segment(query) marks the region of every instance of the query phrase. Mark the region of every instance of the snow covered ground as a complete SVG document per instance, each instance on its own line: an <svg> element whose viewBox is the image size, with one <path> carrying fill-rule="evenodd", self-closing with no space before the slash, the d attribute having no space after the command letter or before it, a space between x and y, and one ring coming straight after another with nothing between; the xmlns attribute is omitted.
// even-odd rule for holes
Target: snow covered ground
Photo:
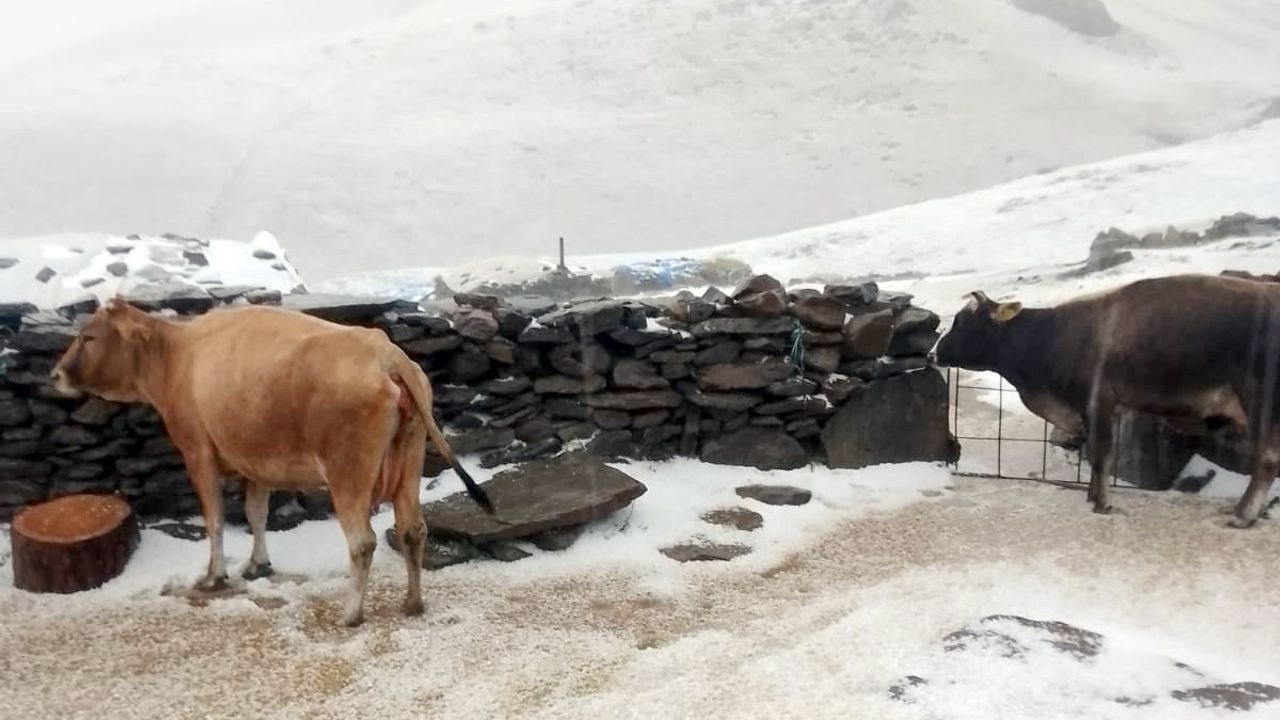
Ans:
<svg viewBox="0 0 1280 720"><path fill-rule="evenodd" d="M252 582L234 597L196 602L161 593L167 584L192 580L205 560L206 547L149 531L125 575L97 592L63 597L35 597L12 590L9 569L0 570L0 657L5 657L0 703L14 718L63 718L85 711L112 718L597 717L1027 718L1210 718L1242 715L1173 700L1170 692L1221 682L1257 681L1280 686L1280 611L1273 562L1280 549L1280 526L1268 522L1246 532L1224 528L1225 501L1121 491L1112 517L1089 514L1081 492L1034 484L956 479L926 465L832 473L803 470L765 474L678 462L620 465L651 487L632 509L603 522L569 550L506 564L460 565L426 575L428 614L416 620L399 617L404 567L384 543L376 554L367 625L355 630L337 628L346 556L335 523L313 523L269 536L278 577ZM678 565L657 554L659 544L708 529L695 518L704 509L739 502L729 488L756 479L813 488L814 501L798 509L750 505L766 517L761 531L735 534L758 550L731 563ZM945 637L994 613L1065 622L1103 635L1099 655L1079 660L1041 645L1031 630L1009 631L1028 647L1022 658L1003 657L995 646L948 653ZM249 540L237 531L227 539L230 558L244 560ZM889 690L910 674L927 680L896 701ZM1259 706L1243 717L1280 717L1275 704ZM450 492L458 480L447 473L433 492Z"/></svg>
<svg viewBox="0 0 1280 720"><path fill-rule="evenodd" d="M48 0L0 7L0 237L96 232L245 237L267 228L291 249L302 275L316 282L344 273L410 266L453 266L496 255L552 253L560 235L575 253L689 248L764 236L984 187L1048 169L1154 149L1239 128L1270 114L1280 93L1280 6L1272 0L1102 0L1119 30L1109 37L1089 34L1083 21L1058 23L1008 0L898 0L851 2L792 0L488 0L455 4L429 0L120 0Z"/></svg>

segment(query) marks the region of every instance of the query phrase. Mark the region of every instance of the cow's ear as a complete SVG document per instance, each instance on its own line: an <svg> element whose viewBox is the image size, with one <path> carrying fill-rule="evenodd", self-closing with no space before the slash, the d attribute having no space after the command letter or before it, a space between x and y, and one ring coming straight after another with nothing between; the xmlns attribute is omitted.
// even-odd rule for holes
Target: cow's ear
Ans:
<svg viewBox="0 0 1280 720"><path fill-rule="evenodd" d="M108 314L113 316L118 315L125 310L126 304L119 296L113 296L108 298L104 306L103 306Z"/></svg>
<svg viewBox="0 0 1280 720"><path fill-rule="evenodd" d="M1014 302L1001 303L994 309L993 316L998 324L1004 324L1009 322L1020 313L1023 307L1021 302L1014 301Z"/></svg>
<svg viewBox="0 0 1280 720"><path fill-rule="evenodd" d="M971 304L975 309L983 306L990 302L989 299L983 291L973 291L966 296L971 299Z"/></svg>

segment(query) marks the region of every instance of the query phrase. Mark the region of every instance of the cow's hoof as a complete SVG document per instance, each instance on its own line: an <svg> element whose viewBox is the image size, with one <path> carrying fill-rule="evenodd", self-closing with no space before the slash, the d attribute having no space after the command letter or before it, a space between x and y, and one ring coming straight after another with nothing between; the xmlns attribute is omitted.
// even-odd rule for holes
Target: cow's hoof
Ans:
<svg viewBox="0 0 1280 720"><path fill-rule="evenodd" d="M363 612L361 611L343 613L344 614L342 622L345 627L358 627L363 623L364 619Z"/></svg>
<svg viewBox="0 0 1280 720"><path fill-rule="evenodd" d="M269 577L274 574L273 568L269 562L260 564L251 564L242 572L242 577L247 580L254 580L262 578Z"/></svg>
<svg viewBox="0 0 1280 720"><path fill-rule="evenodd" d="M1092 512L1096 514L1105 515L1111 514L1113 509L1111 505L1104 505L1094 504Z"/></svg>
<svg viewBox="0 0 1280 720"><path fill-rule="evenodd" d="M423 601L420 598L415 600L406 600L402 606L402 611L404 615L411 617L419 616L423 614L425 609Z"/></svg>
<svg viewBox="0 0 1280 720"><path fill-rule="evenodd" d="M211 593L224 591L229 588L228 578L225 574L215 577L205 576L195 584L195 589L202 592Z"/></svg>
<svg viewBox="0 0 1280 720"><path fill-rule="evenodd" d="M1256 519L1246 519L1233 515L1228 521L1228 526L1237 529L1247 529L1252 527L1256 523Z"/></svg>

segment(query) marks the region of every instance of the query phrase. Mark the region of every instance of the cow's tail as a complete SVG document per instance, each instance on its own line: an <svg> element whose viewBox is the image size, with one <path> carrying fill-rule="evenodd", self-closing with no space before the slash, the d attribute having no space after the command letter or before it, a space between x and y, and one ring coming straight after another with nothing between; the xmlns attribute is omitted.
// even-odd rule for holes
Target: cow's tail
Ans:
<svg viewBox="0 0 1280 720"><path fill-rule="evenodd" d="M469 496L489 514L494 514L494 507L487 493L465 470L460 464L434 419L429 400L430 390L426 376L420 368L406 357L397 353L392 370L400 379L400 384L408 391L424 422L430 439L442 456L462 480Z"/></svg>

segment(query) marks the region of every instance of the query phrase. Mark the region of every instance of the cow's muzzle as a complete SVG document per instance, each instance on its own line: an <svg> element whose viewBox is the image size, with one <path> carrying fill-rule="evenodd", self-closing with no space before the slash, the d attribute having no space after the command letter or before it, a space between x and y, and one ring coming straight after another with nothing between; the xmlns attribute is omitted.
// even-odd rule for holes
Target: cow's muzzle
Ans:
<svg viewBox="0 0 1280 720"><path fill-rule="evenodd" d="M51 373L51 378L55 387L59 394L69 398L75 398L80 397L83 393L73 383L67 372L62 367L55 367Z"/></svg>

